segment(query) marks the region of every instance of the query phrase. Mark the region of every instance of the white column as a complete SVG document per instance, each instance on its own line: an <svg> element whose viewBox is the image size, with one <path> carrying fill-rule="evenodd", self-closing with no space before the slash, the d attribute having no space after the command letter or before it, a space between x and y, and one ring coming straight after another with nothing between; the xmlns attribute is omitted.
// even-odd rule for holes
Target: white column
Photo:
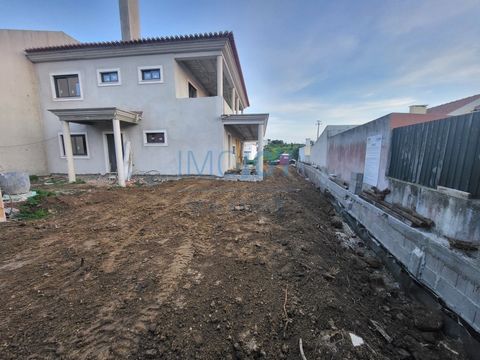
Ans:
<svg viewBox="0 0 480 360"><path fill-rule="evenodd" d="M258 127L258 139L257 160L257 166L256 170L258 175L260 175L263 179L263 158L264 160L263 151L263 138L264 134L263 128L264 128L263 124L259 124Z"/></svg>
<svg viewBox="0 0 480 360"><path fill-rule="evenodd" d="M240 98L237 94L237 96L235 104L235 114L239 114L240 113L239 109L240 105Z"/></svg>
<svg viewBox="0 0 480 360"><path fill-rule="evenodd" d="M69 182L75 182L76 178L74 166L73 152L72 148L71 135L70 131L69 122L65 121L61 121L62 123L63 135L65 155L66 155L68 170L68 174Z"/></svg>
<svg viewBox="0 0 480 360"><path fill-rule="evenodd" d="M217 96L221 96L223 99L223 57L222 55L218 55L217 58Z"/></svg>
<svg viewBox="0 0 480 360"><path fill-rule="evenodd" d="M233 86L232 89L232 100L231 109L233 114L236 114L236 107L237 99L236 90Z"/></svg>
<svg viewBox="0 0 480 360"><path fill-rule="evenodd" d="M113 124L114 140L115 145L115 149L117 168L118 186L125 187L124 165L123 158L122 141L121 136L120 121L115 118L112 120Z"/></svg>

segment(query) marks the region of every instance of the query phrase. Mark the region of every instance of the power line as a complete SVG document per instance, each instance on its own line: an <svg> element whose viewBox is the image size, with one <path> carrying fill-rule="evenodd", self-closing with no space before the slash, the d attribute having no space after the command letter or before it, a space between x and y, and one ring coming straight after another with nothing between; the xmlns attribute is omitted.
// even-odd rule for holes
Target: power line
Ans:
<svg viewBox="0 0 480 360"><path fill-rule="evenodd" d="M19 147L33 145L38 144L49 141L53 140L57 138L57 136L54 137L30 143L21 144L9 145L0 145L0 148L4 148Z"/></svg>

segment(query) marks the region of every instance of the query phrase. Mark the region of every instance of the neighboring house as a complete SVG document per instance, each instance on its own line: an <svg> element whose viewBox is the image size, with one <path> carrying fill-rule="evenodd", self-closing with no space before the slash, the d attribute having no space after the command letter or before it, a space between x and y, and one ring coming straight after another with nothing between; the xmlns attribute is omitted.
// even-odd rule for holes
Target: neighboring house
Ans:
<svg viewBox="0 0 480 360"><path fill-rule="evenodd" d="M253 161L255 158L257 154L257 143L249 142L247 143L245 143L243 149L243 157L247 159L249 161Z"/></svg>
<svg viewBox="0 0 480 360"><path fill-rule="evenodd" d="M54 46L26 46L25 55L35 68L38 80L38 93L43 123L43 139L56 139L43 142L48 173L69 173L69 181L75 181L75 174L117 173L119 184L123 186L130 174L193 175L208 175L223 176L226 171L240 166L243 142L263 140L269 114L242 114L249 102L234 38L231 32L143 39L139 38L138 5L135 0L120 0L123 41L95 43L74 43L70 41Z"/></svg>
<svg viewBox="0 0 480 360"><path fill-rule="evenodd" d="M360 173L364 174L364 182L370 186L375 186L381 189L388 188L389 182L386 173L388 166L391 135L393 129L400 127L442 119L451 116L471 113L480 104L480 94L427 109L427 105L411 105L409 113L392 113L364 124L353 127L331 136L327 135L326 143L329 149L325 150L325 141L317 141L313 147L311 162L325 168L329 174L334 174L347 183L351 181L352 174ZM366 167L367 150L369 142L373 146L378 146L378 150L372 151L370 161ZM326 158L326 165L322 165Z"/></svg>
<svg viewBox="0 0 480 360"><path fill-rule="evenodd" d="M44 149L45 141L43 130L42 114L40 108L39 91L37 78L33 64L25 56L24 49L35 46L48 46L77 43L74 39L62 32L56 31L0 30L0 60L2 65L0 69L0 126L0 172L19 171L26 171L32 174L43 175L48 172L46 154ZM55 142L56 138L50 140Z"/></svg>

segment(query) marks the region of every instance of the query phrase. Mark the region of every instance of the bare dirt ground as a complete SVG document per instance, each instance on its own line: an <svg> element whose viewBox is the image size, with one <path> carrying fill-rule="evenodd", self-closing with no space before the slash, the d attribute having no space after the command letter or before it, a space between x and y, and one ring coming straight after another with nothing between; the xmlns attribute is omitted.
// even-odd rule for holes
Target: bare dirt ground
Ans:
<svg viewBox="0 0 480 360"><path fill-rule="evenodd" d="M239 359L301 359L298 342L301 337L306 359L463 359L461 347L454 340L445 338L441 331L441 319L406 297L379 262L363 248L361 242L339 224L332 208L322 195L292 171L287 176L278 170L261 183L236 183L213 180L188 179L167 182L154 186L123 189L77 185L64 186L62 190L73 190L76 194L47 197L41 205L53 213L45 219L0 225L0 359ZM366 344L353 348L349 332L362 338ZM352 249L344 245L345 241L358 244Z"/></svg>

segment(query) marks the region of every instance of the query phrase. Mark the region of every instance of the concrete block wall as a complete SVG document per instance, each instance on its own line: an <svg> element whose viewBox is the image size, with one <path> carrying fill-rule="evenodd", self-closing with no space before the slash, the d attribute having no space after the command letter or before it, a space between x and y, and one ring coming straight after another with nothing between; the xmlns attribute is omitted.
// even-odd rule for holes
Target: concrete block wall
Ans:
<svg viewBox="0 0 480 360"><path fill-rule="evenodd" d="M480 332L480 259L467 256L460 252L450 249L447 240L434 233L412 228L333 182L329 180L327 174L309 165L302 163L297 163L298 171L323 191L328 190L336 199L346 212L364 226L371 234L389 253L393 255L416 280L424 285L440 298L447 306L477 331Z"/></svg>
<svg viewBox="0 0 480 360"><path fill-rule="evenodd" d="M434 231L441 235L454 239L480 244L480 207L480 199L468 199L452 196L446 193L430 188L406 182L391 178L389 178L389 189L392 191L386 196L386 201L395 204L399 204L405 207L413 209L418 213L432 220L435 224Z"/></svg>

